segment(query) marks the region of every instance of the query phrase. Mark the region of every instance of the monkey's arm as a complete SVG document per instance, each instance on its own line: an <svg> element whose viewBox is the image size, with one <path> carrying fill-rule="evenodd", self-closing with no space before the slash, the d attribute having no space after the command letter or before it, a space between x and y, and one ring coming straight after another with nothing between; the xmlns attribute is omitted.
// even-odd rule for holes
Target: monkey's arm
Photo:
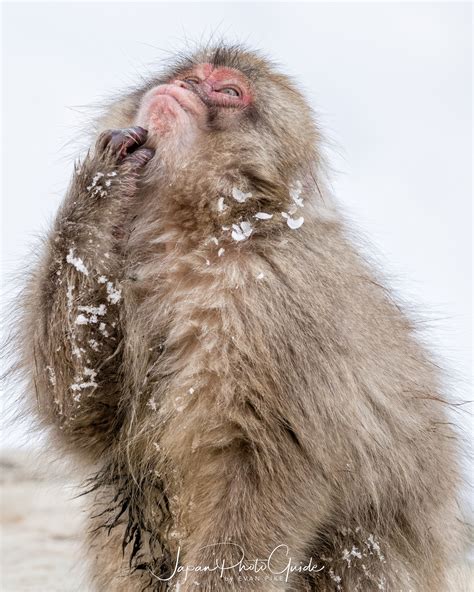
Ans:
<svg viewBox="0 0 474 592"><path fill-rule="evenodd" d="M120 367L122 340L121 319L121 241L126 212L134 193L139 171L152 156L152 151L139 147L146 140L146 131L140 128L102 133L93 154L89 154L81 166L76 167L68 193L46 242L44 254L28 285L25 300L23 336L24 362L34 387L41 418L48 424L53 424L67 445L97 453L101 451L120 422L118 407L121 385Z"/></svg>

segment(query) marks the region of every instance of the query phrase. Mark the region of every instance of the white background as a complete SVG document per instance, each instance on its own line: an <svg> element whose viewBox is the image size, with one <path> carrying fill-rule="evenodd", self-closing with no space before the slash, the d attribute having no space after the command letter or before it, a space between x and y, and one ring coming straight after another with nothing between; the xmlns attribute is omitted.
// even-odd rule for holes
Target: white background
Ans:
<svg viewBox="0 0 474 592"><path fill-rule="evenodd" d="M66 143L77 136L78 125L87 125L88 112L77 108L95 102L137 81L137 76L153 70L153 65L172 52L214 35L262 49L297 79L317 113L332 147L330 157L334 169L333 184L340 203L360 230L367 236L392 283L403 297L417 303L424 316L431 320L428 338L450 376L449 387L459 398L471 398L471 365L471 8L469 4L299 3L44 3L27 4L16 2L3 5L3 229L3 266L7 277L5 302L8 308L13 281L9 279L24 263L35 236L46 227L58 205L71 174L73 157L80 145ZM3 429L3 446L33 441L21 426Z"/></svg>

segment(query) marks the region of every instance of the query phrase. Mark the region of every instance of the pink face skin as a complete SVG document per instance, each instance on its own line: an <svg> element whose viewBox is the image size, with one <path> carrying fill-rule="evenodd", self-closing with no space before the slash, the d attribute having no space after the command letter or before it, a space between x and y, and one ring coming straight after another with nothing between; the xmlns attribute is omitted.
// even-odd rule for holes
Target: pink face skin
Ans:
<svg viewBox="0 0 474 592"><path fill-rule="evenodd" d="M146 128L151 135L163 136L170 132L185 139L194 137L199 130L205 129L207 120L207 111L210 106L222 109L231 115L251 103L252 98L246 77L238 70L222 67L215 67L210 64L200 64L169 83L157 86L148 91L142 99L136 119L135 124Z"/></svg>

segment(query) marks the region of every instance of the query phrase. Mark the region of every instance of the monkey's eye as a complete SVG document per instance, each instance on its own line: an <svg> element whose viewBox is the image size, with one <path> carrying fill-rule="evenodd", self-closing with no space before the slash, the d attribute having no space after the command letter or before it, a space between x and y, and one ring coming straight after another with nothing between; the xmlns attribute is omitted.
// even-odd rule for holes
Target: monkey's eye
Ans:
<svg viewBox="0 0 474 592"><path fill-rule="evenodd" d="M241 95L240 91L237 89L233 87L225 87L223 88L215 91L217 92L228 95L234 97L240 97Z"/></svg>
<svg viewBox="0 0 474 592"><path fill-rule="evenodd" d="M198 78L194 77L188 77L184 79L183 82L190 84L199 84L200 82L200 80Z"/></svg>

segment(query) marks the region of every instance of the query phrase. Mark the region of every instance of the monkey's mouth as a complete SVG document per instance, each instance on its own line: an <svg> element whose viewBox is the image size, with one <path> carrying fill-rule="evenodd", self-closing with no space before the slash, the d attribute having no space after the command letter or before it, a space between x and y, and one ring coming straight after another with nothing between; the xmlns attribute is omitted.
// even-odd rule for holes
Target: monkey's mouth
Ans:
<svg viewBox="0 0 474 592"><path fill-rule="evenodd" d="M172 121L179 122L183 117L190 116L195 119L202 115L205 105L199 96L191 90L172 84L166 84L155 87L147 92L142 99L136 119L136 124L146 128L152 132L154 131L162 133L169 130Z"/></svg>
<svg viewBox="0 0 474 592"><path fill-rule="evenodd" d="M180 104L183 109L195 115L201 113L203 108L202 99L195 90L188 89L172 84L166 84L155 88L154 91L155 96L165 96L173 98L176 102Z"/></svg>

